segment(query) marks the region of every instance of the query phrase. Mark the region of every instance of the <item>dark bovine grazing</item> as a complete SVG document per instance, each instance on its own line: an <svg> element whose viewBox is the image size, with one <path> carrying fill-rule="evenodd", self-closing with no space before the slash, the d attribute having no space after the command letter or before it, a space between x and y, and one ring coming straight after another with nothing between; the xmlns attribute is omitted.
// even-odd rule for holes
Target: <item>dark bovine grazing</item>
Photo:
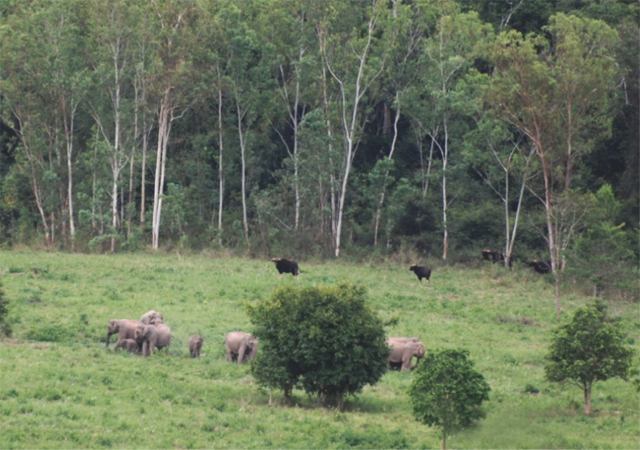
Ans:
<svg viewBox="0 0 640 450"><path fill-rule="evenodd" d="M551 261L547 260L547 261L532 260L534 261L529 262L528 265L529 267L533 267L536 272L540 274L546 274L551 272L552 268Z"/></svg>
<svg viewBox="0 0 640 450"><path fill-rule="evenodd" d="M504 262L506 258L504 254L499 252L495 252L488 249L483 249L482 253L483 259L488 261L492 261L492 263ZM509 267L512 267L512 262L513 261L509 260Z"/></svg>
<svg viewBox="0 0 640 450"><path fill-rule="evenodd" d="M277 269L281 277L283 273L291 273L294 277L298 276L299 270L297 262L279 258L272 258L272 262L274 262Z"/></svg>
<svg viewBox="0 0 640 450"><path fill-rule="evenodd" d="M409 270L413 271L416 275L418 278L420 283L422 283L422 279L425 278L428 284L430 280L431 270L431 269L426 267L420 266L415 265L417 264L412 264Z"/></svg>

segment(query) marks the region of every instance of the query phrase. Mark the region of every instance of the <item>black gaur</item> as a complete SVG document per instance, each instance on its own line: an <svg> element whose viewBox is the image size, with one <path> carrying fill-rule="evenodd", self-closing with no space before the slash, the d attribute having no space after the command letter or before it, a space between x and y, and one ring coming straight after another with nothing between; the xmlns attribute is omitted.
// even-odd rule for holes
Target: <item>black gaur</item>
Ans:
<svg viewBox="0 0 640 450"><path fill-rule="evenodd" d="M272 258L272 262L274 262L277 269L281 277L283 273L291 273L295 278L299 272L298 264L297 262L279 258Z"/></svg>
<svg viewBox="0 0 640 450"><path fill-rule="evenodd" d="M430 281L431 269L426 267L420 266L415 265L417 264L412 264L409 270L413 271L416 275L421 283L423 278L427 279L427 283Z"/></svg>

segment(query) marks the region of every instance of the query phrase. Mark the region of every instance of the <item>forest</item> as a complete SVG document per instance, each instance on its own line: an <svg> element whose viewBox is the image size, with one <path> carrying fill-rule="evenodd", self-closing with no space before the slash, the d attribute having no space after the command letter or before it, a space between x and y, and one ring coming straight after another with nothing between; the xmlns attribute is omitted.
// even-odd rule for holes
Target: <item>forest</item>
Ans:
<svg viewBox="0 0 640 450"><path fill-rule="evenodd" d="M150 249L219 250L250 256L383 258L396 255L415 260L433 259L447 264L479 260L485 247L502 254L506 264L548 259L555 275L571 267L590 279L596 290L637 277L638 243L639 7L635 0L115 0L107 2L72 0L1 0L0 13L0 247L110 253Z"/></svg>

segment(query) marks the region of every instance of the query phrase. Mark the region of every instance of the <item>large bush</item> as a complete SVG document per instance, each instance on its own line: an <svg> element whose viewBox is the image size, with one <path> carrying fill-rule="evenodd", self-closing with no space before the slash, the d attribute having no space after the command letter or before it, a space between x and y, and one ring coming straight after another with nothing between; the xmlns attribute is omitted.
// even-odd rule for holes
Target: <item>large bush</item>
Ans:
<svg viewBox="0 0 640 450"><path fill-rule="evenodd" d="M322 286L301 288L283 287L275 291L269 299L247 309L254 327L254 333L260 340L260 350L252 366L252 373L261 385L284 390L285 401L290 401L293 387L300 386L308 393L316 395L319 405L342 408L345 394L358 393L365 385L376 383L385 372L388 353L382 322L370 308L365 305L365 289L344 282L334 286Z"/></svg>

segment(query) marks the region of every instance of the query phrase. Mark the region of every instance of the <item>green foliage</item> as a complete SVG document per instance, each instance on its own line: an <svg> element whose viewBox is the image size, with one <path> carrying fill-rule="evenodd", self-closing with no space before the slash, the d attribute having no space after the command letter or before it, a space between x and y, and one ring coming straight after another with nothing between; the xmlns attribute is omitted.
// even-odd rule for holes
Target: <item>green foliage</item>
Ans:
<svg viewBox="0 0 640 450"><path fill-rule="evenodd" d="M275 291L270 299L248 307L249 316L256 328L253 333L260 339L260 350L251 370L260 384L282 389L288 399L292 388L299 383L307 393L317 395L318 404L342 406L344 395L360 392L365 385L378 382L386 370L386 360L388 353L382 322L365 303L365 289L345 282L336 285L300 288L283 287Z"/></svg>
<svg viewBox="0 0 640 450"><path fill-rule="evenodd" d="M625 343L625 337L617 324L607 319L606 312L606 304L597 301L594 305L586 306L578 309L570 322L562 325L554 330L545 367L545 375L548 380L554 382L569 382L583 389L585 396L585 413L590 413L590 399L591 389L594 383L616 377L627 378L633 352Z"/></svg>
<svg viewBox="0 0 640 450"><path fill-rule="evenodd" d="M11 324L9 320L9 301L4 296L4 292L2 289L2 284L0 279L0 335L11 336L12 331Z"/></svg>
<svg viewBox="0 0 640 450"><path fill-rule="evenodd" d="M491 389L481 374L475 371L473 362L468 358L469 352L463 349L449 349L430 352L418 366L414 373L414 377L409 390L410 399L415 419L423 423L441 429L443 433L443 442L450 433L470 425L475 421L484 418L485 414L481 407L482 403L489 398L489 393Z"/></svg>
<svg viewBox="0 0 640 450"><path fill-rule="evenodd" d="M27 339L46 342L70 342L73 338L75 333L66 326L62 324L45 324L43 325L37 325L30 329L26 335Z"/></svg>
<svg viewBox="0 0 640 450"><path fill-rule="evenodd" d="M629 234L624 223L616 226L616 220L621 210L621 204L615 197L610 185L603 185L597 193L590 196L590 208L586 222L587 229L575 242L568 256L568 274L589 280L588 288L593 286L593 290L596 295L618 296L631 297L638 302L637 278L638 280L637 261Z"/></svg>
<svg viewBox="0 0 640 450"><path fill-rule="evenodd" d="M640 436L637 386L616 378L600 384L595 397L600 411L587 417L578 413L577 390L544 380L544 358L551 328L556 326L551 303L539 301L553 295L552 287L522 267L500 274L500 280L488 277L484 269L449 267L431 259L434 274L428 287L420 286L405 262L390 259L383 264L300 259L302 274L297 278L279 277L270 260L238 258L208 250L202 254L149 253L105 255L0 250L0 270L13 328L12 339L0 339L0 449L51 448L64 449L101 448L100 442L110 441L113 448L237 448L256 449L345 448L349 447L427 449L439 448L440 431L415 422L406 393L415 372L387 371L375 386L368 386L346 403L344 413L313 407L316 400L295 389L296 408L277 407L282 391L259 388L248 366L226 362L223 338L232 330L254 331L243 304L254 304L282 286L311 287L344 279L367 287L367 303L385 320L395 316L400 320L385 327L389 336L418 336L428 349L443 346L468 348L477 368L491 386L491 402L486 403L487 418L457 434L451 444L457 448L635 448ZM111 318L137 318L150 309L161 310L175 338L168 353L145 359L123 352L105 348L106 325ZM76 334L71 340L53 343L27 340L30 330L48 324L63 324ZM627 302L611 304L623 330L639 343L637 305ZM205 338L201 359L190 359L186 341L196 332ZM497 325L497 316L532 319L536 326L509 323ZM564 306L569 315L586 301L583 296L569 296ZM540 390L540 394L522 394L528 383ZM40 269L37 278L29 272L32 267Z"/></svg>

